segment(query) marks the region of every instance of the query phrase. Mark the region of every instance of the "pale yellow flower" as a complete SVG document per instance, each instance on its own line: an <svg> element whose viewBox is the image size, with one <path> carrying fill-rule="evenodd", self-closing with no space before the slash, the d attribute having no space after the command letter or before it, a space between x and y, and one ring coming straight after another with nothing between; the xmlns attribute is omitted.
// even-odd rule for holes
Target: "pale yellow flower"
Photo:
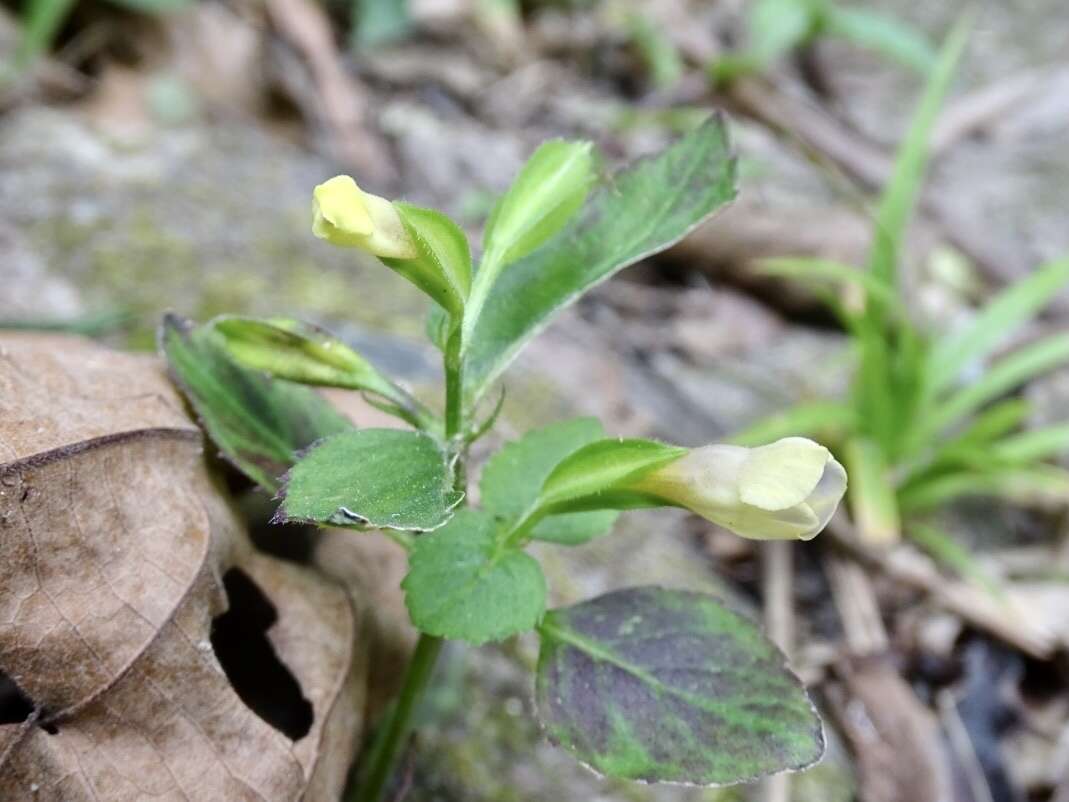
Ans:
<svg viewBox="0 0 1069 802"><path fill-rule="evenodd" d="M350 176L339 175L315 187L313 194L313 232L315 236L342 247L358 248L380 257L404 259L413 259L419 254L392 202L378 196L363 192Z"/></svg>
<svg viewBox="0 0 1069 802"><path fill-rule="evenodd" d="M697 449L641 478L630 487L688 509L744 537L765 540L811 539L825 527L845 493L847 482L846 472L825 447L807 438L790 437L756 448L727 445L711 445Z"/></svg>

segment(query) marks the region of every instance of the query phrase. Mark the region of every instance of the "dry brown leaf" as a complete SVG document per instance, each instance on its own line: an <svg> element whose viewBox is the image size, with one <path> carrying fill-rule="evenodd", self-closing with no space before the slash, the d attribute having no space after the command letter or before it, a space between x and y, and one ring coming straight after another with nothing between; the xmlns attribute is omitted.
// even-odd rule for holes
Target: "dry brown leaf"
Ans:
<svg viewBox="0 0 1069 802"><path fill-rule="evenodd" d="M25 721L0 724L0 800L337 800L361 729L367 659L352 648L362 639L364 614L356 615L347 594L305 569L256 553L203 463L201 434L184 413L181 401L154 360L114 353L75 338L11 335L0 337L0 669L32 700L32 712ZM226 610L231 568L250 579L270 602L259 609L268 642L300 687L307 733L295 741L250 710L224 672L211 638L212 620ZM262 677L270 667L256 664Z"/></svg>

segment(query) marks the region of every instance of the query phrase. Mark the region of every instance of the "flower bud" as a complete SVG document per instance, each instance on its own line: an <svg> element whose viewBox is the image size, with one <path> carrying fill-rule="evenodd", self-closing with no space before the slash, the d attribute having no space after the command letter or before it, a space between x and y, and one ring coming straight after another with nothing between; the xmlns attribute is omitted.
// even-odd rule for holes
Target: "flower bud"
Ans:
<svg viewBox="0 0 1069 802"><path fill-rule="evenodd" d="M411 260L417 256L417 250L391 201L362 191L350 176L339 175L315 187L313 194L313 234L337 246L363 249L376 256Z"/></svg>
<svg viewBox="0 0 1069 802"><path fill-rule="evenodd" d="M847 482L846 472L825 447L805 438L790 437L756 448L727 445L712 445L696 449L645 476L631 485L631 489L650 494L687 509L744 537L765 540L811 539L825 527L845 493Z"/></svg>

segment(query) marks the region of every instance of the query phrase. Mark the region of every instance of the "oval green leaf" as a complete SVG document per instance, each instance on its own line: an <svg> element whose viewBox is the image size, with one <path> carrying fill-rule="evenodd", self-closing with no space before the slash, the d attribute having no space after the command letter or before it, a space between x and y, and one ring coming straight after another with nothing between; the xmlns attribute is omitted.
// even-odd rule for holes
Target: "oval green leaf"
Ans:
<svg viewBox="0 0 1069 802"><path fill-rule="evenodd" d="M734 199L736 166L722 119L714 116L655 156L638 161L593 191L580 211L553 237L499 275L465 343L467 395L478 398L528 341L543 328L554 314L613 273L671 245L722 206Z"/></svg>
<svg viewBox="0 0 1069 802"><path fill-rule="evenodd" d="M410 556L410 571L402 583L407 607L413 622L422 632L440 637L463 640L476 644L505 638L533 628L541 618L545 609L546 583L539 563L520 549L498 546L496 526L491 516L479 510L463 509L441 530L417 538Z"/></svg>
<svg viewBox="0 0 1069 802"><path fill-rule="evenodd" d="M822 725L799 680L786 668L784 656L752 622L706 594L646 587L617 591L574 606L549 612L539 628L542 640L536 682L537 711L550 739L601 774L632 780L710 785L746 782L778 772L806 768L821 758L824 748Z"/></svg>
<svg viewBox="0 0 1069 802"><path fill-rule="evenodd" d="M453 489L453 473L442 450L434 439L424 433L391 429L363 429L343 433L326 439L307 452L287 475L282 493L283 499L275 518L276 522L300 521L326 525L365 527L409 531L430 531L446 523L464 495Z"/></svg>

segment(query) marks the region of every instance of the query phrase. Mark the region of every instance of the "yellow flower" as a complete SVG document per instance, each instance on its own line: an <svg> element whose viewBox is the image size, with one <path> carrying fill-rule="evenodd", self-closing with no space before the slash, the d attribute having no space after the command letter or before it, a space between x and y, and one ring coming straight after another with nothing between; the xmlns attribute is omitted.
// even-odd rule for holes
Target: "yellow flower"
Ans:
<svg viewBox="0 0 1069 802"><path fill-rule="evenodd" d="M313 232L316 237L326 240L337 246L359 248L380 257L411 259L419 255L397 211L389 200L362 191L350 176L339 175L315 187L313 194Z"/></svg>
<svg viewBox="0 0 1069 802"><path fill-rule="evenodd" d="M825 447L805 438L790 437L756 448L727 445L711 445L697 449L643 477L631 487L688 509L744 537L764 540L811 539L825 527L845 493L847 482L846 472Z"/></svg>

